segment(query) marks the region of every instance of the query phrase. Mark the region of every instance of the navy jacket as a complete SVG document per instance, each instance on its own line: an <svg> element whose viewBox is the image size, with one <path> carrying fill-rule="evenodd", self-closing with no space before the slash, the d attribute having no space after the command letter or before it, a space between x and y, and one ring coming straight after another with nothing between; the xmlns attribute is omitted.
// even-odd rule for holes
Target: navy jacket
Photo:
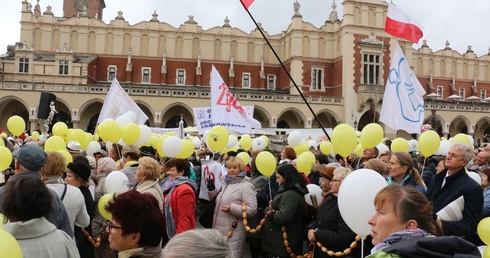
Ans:
<svg viewBox="0 0 490 258"><path fill-rule="evenodd" d="M451 176L447 177L444 187L441 189L442 184L447 174L447 170L433 176L430 182L427 193L427 198L432 202L435 214L436 213L447 205L461 196L464 198L464 209L462 213L463 217L460 221L443 221L442 226L444 235L448 236L452 235L470 238L476 233L478 224L480 220L483 206L483 192L481 186L474 180L468 176L464 168L461 168L458 172Z"/></svg>

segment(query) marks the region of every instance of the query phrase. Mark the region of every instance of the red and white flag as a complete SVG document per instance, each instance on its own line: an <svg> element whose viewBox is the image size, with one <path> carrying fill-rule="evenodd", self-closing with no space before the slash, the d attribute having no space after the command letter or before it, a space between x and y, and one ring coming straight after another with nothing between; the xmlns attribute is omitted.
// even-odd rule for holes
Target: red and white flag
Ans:
<svg viewBox="0 0 490 258"><path fill-rule="evenodd" d="M423 26L414 19L409 16L392 4L389 4L385 24L385 32L386 32L393 36L402 38L410 41L414 43L418 43L419 39L423 37L423 31L422 33Z"/></svg>
<svg viewBox="0 0 490 258"><path fill-rule="evenodd" d="M249 6L255 1L253 0L240 0L245 9L247 9L248 11Z"/></svg>
<svg viewBox="0 0 490 258"><path fill-rule="evenodd" d="M261 123L253 118L242 105L240 105L235 97L231 92L216 69L213 64L211 75L211 122L214 124L221 125L227 128L227 129L242 133L250 133L252 128L261 128Z"/></svg>

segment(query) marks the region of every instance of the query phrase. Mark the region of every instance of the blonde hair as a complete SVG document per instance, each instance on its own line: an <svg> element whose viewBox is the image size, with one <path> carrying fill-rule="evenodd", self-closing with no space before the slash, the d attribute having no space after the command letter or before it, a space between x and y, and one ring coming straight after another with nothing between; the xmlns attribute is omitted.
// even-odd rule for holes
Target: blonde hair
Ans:
<svg viewBox="0 0 490 258"><path fill-rule="evenodd" d="M238 167L240 171L244 171L245 169L245 165L242 159L235 157L229 157L226 163L226 167L234 166L234 165L238 166Z"/></svg>
<svg viewBox="0 0 490 258"><path fill-rule="evenodd" d="M139 164L138 169L144 176L146 180L156 180L159 178L161 169L159 163L154 159L150 157L143 157L139 159Z"/></svg>
<svg viewBox="0 0 490 258"><path fill-rule="evenodd" d="M45 166L42 168L41 173L42 177L47 178L45 177L58 176L62 176L65 171L66 165L66 160L64 156L60 153L55 151L53 152L47 152L47 158Z"/></svg>
<svg viewBox="0 0 490 258"><path fill-rule="evenodd" d="M337 168L333 171L333 175L335 176L336 175L340 177L340 180L346 179L344 178L353 171L352 170L348 168L344 167L339 167Z"/></svg>

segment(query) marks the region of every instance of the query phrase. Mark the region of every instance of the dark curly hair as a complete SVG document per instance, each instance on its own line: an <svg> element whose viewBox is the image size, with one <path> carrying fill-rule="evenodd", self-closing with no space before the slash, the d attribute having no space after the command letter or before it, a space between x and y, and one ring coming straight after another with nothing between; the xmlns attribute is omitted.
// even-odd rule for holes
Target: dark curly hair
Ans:
<svg viewBox="0 0 490 258"><path fill-rule="evenodd" d="M185 176L189 177L190 175L190 167L189 162L183 159L177 158L173 158L175 159L171 159L166 165L167 169L168 168L176 167L177 171L184 171L183 176Z"/></svg>
<svg viewBox="0 0 490 258"><path fill-rule="evenodd" d="M104 207L108 212L112 214L113 220L117 221L122 226L122 235L125 235L133 233L140 233L140 239L138 243L139 247L155 246L159 246L163 234L164 220L163 215L159 208L158 203L155 197L148 193L141 193L135 190L130 190L130 191L117 195Z"/></svg>

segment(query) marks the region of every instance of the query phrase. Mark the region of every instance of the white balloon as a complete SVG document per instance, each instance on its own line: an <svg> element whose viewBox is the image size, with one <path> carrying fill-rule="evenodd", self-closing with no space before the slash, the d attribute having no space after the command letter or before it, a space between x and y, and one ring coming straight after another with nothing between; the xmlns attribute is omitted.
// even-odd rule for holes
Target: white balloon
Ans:
<svg viewBox="0 0 490 258"><path fill-rule="evenodd" d="M288 139L288 145L291 146L295 146L300 143L301 143L302 137L302 136L301 132L297 131L293 131L289 134Z"/></svg>
<svg viewBox="0 0 490 258"><path fill-rule="evenodd" d="M473 137L472 137L469 135L467 135L467 136L469 140L469 145L472 146L474 145L474 141Z"/></svg>
<svg viewBox="0 0 490 258"><path fill-rule="evenodd" d="M96 141L91 141L87 146L85 152L86 150L87 155L89 155L93 156L93 153L101 149L101 145Z"/></svg>
<svg viewBox="0 0 490 258"><path fill-rule="evenodd" d="M371 227L368 223L368 220L375 214L374 199L376 195L381 189L387 185L387 181L378 173L370 169L359 169L349 174L343 181L340 187L338 197L338 205L342 217L351 230L358 234L363 238L367 237L371 232Z"/></svg>
<svg viewBox="0 0 490 258"><path fill-rule="evenodd" d="M129 111L125 113L124 116L126 116L130 118L133 124L134 123L138 123L137 118L137 117L136 113L132 111Z"/></svg>
<svg viewBox="0 0 490 258"><path fill-rule="evenodd" d="M438 149L435 153L435 155L438 155L447 156L447 155L449 151L451 146L451 142L447 140L441 140L440 145Z"/></svg>
<svg viewBox="0 0 490 258"><path fill-rule="evenodd" d="M389 151L389 149L385 144L381 143L377 145L376 148L378 149L378 153L380 153L377 155L384 153L388 151Z"/></svg>
<svg viewBox="0 0 490 258"><path fill-rule="evenodd" d="M162 145L163 153L164 151L165 156L172 157L174 157L180 153L182 149L182 142L180 138L176 136L170 136L166 138Z"/></svg>
<svg viewBox="0 0 490 258"><path fill-rule="evenodd" d="M323 199L322 194L322 190L318 185L312 184L308 184L307 186L309 193L304 195L305 200L309 205L314 206L312 200L312 198L311 196L316 196L317 204L318 206L322 201ZM313 197L314 198L316 197Z"/></svg>
<svg viewBox="0 0 490 258"><path fill-rule="evenodd" d="M252 143L252 151L255 151L264 150L265 148L266 143L264 139L260 137L256 138L255 138Z"/></svg>
<svg viewBox="0 0 490 258"><path fill-rule="evenodd" d="M480 245L482 246L478 246L478 250L480 251L481 255L481 257L484 257L484 250L488 247L485 245Z"/></svg>
<svg viewBox="0 0 490 258"><path fill-rule="evenodd" d="M131 118L127 116L123 115L121 116L119 116L116 120L116 121L121 127L122 128L128 124L132 123Z"/></svg>
<svg viewBox="0 0 490 258"><path fill-rule="evenodd" d="M417 150L418 145L418 141L415 139L413 139L409 141L409 152L413 152L413 151Z"/></svg>
<svg viewBox="0 0 490 258"><path fill-rule="evenodd" d="M316 141L312 140L308 140L307 143L309 148L314 147L315 149L319 149L318 148L319 143Z"/></svg>
<svg viewBox="0 0 490 258"><path fill-rule="evenodd" d="M228 148L232 148L236 146L238 141L237 137L236 136L231 134L230 136L229 134L229 138L226 146Z"/></svg>
<svg viewBox="0 0 490 258"><path fill-rule="evenodd" d="M140 136L138 140L136 141L135 145L139 146L142 145L146 143L150 140L151 136L151 130L148 126L144 125L139 125L140 131Z"/></svg>
<svg viewBox="0 0 490 258"><path fill-rule="evenodd" d="M480 185L481 185L482 181L480 175L476 172L469 171L467 174Z"/></svg>
<svg viewBox="0 0 490 258"><path fill-rule="evenodd" d="M114 193L118 194L123 193L129 190L129 181L127 177L123 172L119 171L112 171L114 172L110 172L106 178L105 183L105 191L108 193Z"/></svg>
<svg viewBox="0 0 490 258"><path fill-rule="evenodd" d="M194 148L198 149L199 148L201 147L201 139L200 141L199 137L195 136L192 140L192 142L194 146Z"/></svg>

